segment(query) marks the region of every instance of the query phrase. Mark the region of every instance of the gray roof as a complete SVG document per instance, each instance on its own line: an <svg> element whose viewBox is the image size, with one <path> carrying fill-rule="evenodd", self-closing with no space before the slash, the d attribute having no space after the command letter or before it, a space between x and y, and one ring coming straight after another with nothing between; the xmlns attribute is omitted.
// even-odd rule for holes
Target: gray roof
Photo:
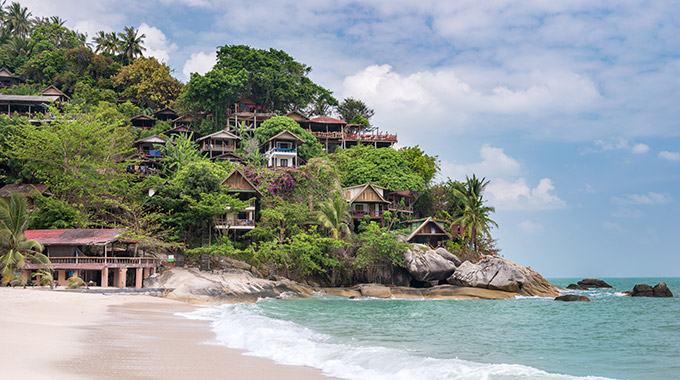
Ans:
<svg viewBox="0 0 680 380"><path fill-rule="evenodd" d="M0 94L0 102L16 102L39 103L50 103L56 101L58 98L58 96L40 96L18 95L4 95Z"/></svg>

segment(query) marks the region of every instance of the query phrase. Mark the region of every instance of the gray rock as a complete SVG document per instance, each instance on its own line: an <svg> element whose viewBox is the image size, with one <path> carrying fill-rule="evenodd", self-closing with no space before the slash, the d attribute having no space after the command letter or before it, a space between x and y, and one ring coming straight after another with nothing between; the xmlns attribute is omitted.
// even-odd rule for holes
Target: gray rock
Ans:
<svg viewBox="0 0 680 380"><path fill-rule="evenodd" d="M488 257L476 264L467 261L462 263L447 281L451 284L455 285L500 290L511 292L518 292L521 288L526 279L517 266L509 264L510 262L498 257Z"/></svg>
<svg viewBox="0 0 680 380"><path fill-rule="evenodd" d="M578 290L583 290L588 289L577 284L569 284L567 287L567 289Z"/></svg>
<svg viewBox="0 0 680 380"><path fill-rule="evenodd" d="M577 301L591 301L588 297L580 295L571 294L567 294L567 295L558 296L553 300L558 301L572 302Z"/></svg>
<svg viewBox="0 0 680 380"><path fill-rule="evenodd" d="M408 272L415 280L423 282L445 280L453 274L456 269L455 263L443 257L435 251L424 245L418 244L414 244L408 249L404 255L404 261L405 267Z"/></svg>
<svg viewBox="0 0 680 380"><path fill-rule="evenodd" d="M362 297L385 298L391 298L392 294L390 288L386 286L379 284L360 284L358 287Z"/></svg>
<svg viewBox="0 0 680 380"><path fill-rule="evenodd" d="M554 297L560 295L556 287L547 281L539 274L529 267L522 267L508 260L498 257L492 256L484 259L477 264L473 264L467 261L462 263L455 271L452 276L447 279L448 283L461 286L501 290L511 292L518 292L522 295L531 296Z"/></svg>
<svg viewBox="0 0 680 380"><path fill-rule="evenodd" d="M647 284L636 284L633 289L631 296L636 297L673 297L672 292L668 288L665 282L659 282L656 286L652 287Z"/></svg>
<svg viewBox="0 0 680 380"><path fill-rule="evenodd" d="M440 247L435 250L436 253L445 259L449 261L453 262L456 267L460 266L462 263L458 257L454 255L446 249L442 247Z"/></svg>
<svg viewBox="0 0 680 380"><path fill-rule="evenodd" d="M587 289L594 288L612 288L613 290L613 287L602 280L594 278L587 278L577 282L579 283L576 283L583 288Z"/></svg>

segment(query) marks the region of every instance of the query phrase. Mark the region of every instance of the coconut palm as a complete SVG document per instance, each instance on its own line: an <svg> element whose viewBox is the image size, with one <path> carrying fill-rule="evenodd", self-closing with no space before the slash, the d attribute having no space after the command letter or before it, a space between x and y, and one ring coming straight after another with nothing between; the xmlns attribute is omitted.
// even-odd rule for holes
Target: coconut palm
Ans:
<svg viewBox="0 0 680 380"><path fill-rule="evenodd" d="M4 21L4 25L7 33L16 36L24 37L30 32L32 23L30 18L32 14L26 7L22 7L18 2L13 2L6 8Z"/></svg>
<svg viewBox="0 0 680 380"><path fill-rule="evenodd" d="M120 51L121 45L121 41L116 33L107 33L103 31L99 31L94 38L95 48L95 53L107 53L113 55L117 55Z"/></svg>
<svg viewBox="0 0 680 380"><path fill-rule="evenodd" d="M350 206L344 199L339 198L335 198L319 204L316 214L317 221L336 239L342 235L349 235L351 232L349 226L349 222L351 221Z"/></svg>
<svg viewBox="0 0 680 380"><path fill-rule="evenodd" d="M484 178L479 179L473 174L472 178L466 176L466 182L459 185L454 188L454 195L462 206L462 210L457 219L453 221L452 226L457 224L461 225L466 240L468 244L472 244L474 252L478 254L478 239L480 235L490 236L490 228L494 226L498 228L498 224L490 218L490 214L496 210L492 207L486 206L482 194L489 182Z"/></svg>
<svg viewBox="0 0 680 380"><path fill-rule="evenodd" d="M132 27L124 27L124 33L119 33L118 35L121 41L121 52L127 59L128 64L132 63L133 60L139 56L143 56L143 52L147 49L142 46L145 36L144 34L138 35L139 30Z"/></svg>
<svg viewBox="0 0 680 380"><path fill-rule="evenodd" d="M31 213L27 209L27 203L26 198L22 195L13 193L8 197L0 199L0 262L2 281L7 282L11 281L14 276L15 270L23 268L26 262L31 262L41 264L48 268L51 268L51 263L47 257L41 253L43 248L41 244L34 240L27 240L24 232L28 227Z"/></svg>

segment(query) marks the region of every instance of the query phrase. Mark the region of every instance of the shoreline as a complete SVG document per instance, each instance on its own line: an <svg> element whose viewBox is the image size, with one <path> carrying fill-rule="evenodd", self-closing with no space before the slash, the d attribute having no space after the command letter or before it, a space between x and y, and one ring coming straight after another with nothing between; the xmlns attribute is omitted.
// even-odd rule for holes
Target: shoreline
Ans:
<svg viewBox="0 0 680 380"><path fill-rule="evenodd" d="M4 376L11 378L54 379L115 379L123 378L156 379L181 378L226 378L250 380L266 378L311 380L316 379L332 379L314 368L278 364L269 359L244 355L244 351L210 343L214 337L208 322L187 319L174 314L196 310L198 305L145 295L109 295L72 292L42 288L0 288L0 335L3 344L0 350L0 367Z"/></svg>

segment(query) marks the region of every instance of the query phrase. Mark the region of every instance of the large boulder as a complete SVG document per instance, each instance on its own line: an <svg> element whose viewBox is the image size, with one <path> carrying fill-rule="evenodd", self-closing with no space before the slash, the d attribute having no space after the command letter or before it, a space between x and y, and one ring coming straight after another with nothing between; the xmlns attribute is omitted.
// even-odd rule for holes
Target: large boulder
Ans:
<svg viewBox="0 0 680 380"><path fill-rule="evenodd" d="M576 283L584 289L597 288L608 288L613 289L613 287L604 281L599 279L593 278L588 278L581 280Z"/></svg>
<svg viewBox="0 0 680 380"><path fill-rule="evenodd" d="M443 247L438 247L435 251L438 255L447 260L452 262L457 267L461 265L462 263L460 259L456 256Z"/></svg>
<svg viewBox="0 0 680 380"><path fill-rule="evenodd" d="M447 253L454 256L444 249L441 254L424 245L418 244L413 244L404 255L404 265L409 274L416 280L421 282L438 281L443 281L450 277L456 269L455 262L448 259L443 256Z"/></svg>
<svg viewBox="0 0 680 380"><path fill-rule="evenodd" d="M498 257L490 256L475 264L468 261L462 263L456 270L447 280L450 284L462 286L500 290L508 292L517 292L523 295L534 296L547 296L554 297L559 295L557 288L544 279L542 276L529 267L522 267L508 260Z"/></svg>
<svg viewBox="0 0 680 380"><path fill-rule="evenodd" d="M653 287L647 284L636 284L633 289L631 296L636 297L673 297L672 292L668 288L665 282L661 282Z"/></svg>
<svg viewBox="0 0 680 380"><path fill-rule="evenodd" d="M390 288L386 286L379 284L359 284L358 288L360 292L363 297L384 298L392 298L392 294Z"/></svg>
<svg viewBox="0 0 680 380"><path fill-rule="evenodd" d="M574 302L581 302L585 301L586 302L591 301L588 297L580 295L572 294L568 294L566 295L562 295L555 298L554 299L555 301Z"/></svg>

